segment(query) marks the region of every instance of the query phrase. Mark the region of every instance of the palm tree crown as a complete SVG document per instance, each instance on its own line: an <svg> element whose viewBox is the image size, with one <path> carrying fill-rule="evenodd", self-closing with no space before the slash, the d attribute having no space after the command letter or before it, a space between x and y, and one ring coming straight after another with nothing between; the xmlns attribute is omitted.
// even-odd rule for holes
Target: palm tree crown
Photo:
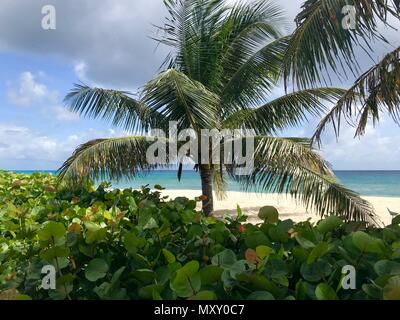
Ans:
<svg viewBox="0 0 400 320"><path fill-rule="evenodd" d="M177 121L179 130L190 128L199 134L202 129L252 129L255 133L254 173L247 176L235 176L235 165L200 163L196 167L200 172L203 195L203 209L207 214L213 211L213 188L220 194L224 193L227 175L239 182L247 189L256 188L263 190L290 194L310 207L317 209L321 215L334 213L355 220L374 221L374 213L370 204L337 182L329 166L312 148L310 139L277 137L281 130L303 123L310 115L319 116L326 112L326 103L335 103L345 94L345 90L334 88L304 88L281 97L271 99L272 90L281 84L287 65L286 58L292 42L292 36L283 36L284 18L281 9L270 1L260 1L249 4L240 3L230 7L224 0L163 0L169 13L164 26L158 28L157 41L170 47L171 51L163 65L163 70L142 88L137 99L127 92L78 85L66 96L66 101L71 110L92 118L103 118L133 134L126 137L91 141L79 147L60 169L60 176L76 182L83 177L118 179L122 177L133 177L139 173L157 167L148 163L145 156L149 142L143 137L153 128L167 129L169 121Z"/></svg>

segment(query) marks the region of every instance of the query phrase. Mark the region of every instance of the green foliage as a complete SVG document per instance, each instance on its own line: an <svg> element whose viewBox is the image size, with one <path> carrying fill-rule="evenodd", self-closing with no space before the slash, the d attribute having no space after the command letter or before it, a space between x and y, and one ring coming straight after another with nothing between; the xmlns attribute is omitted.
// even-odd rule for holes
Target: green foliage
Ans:
<svg viewBox="0 0 400 320"><path fill-rule="evenodd" d="M295 224L292 220L276 221L274 210L265 211L266 222L257 225L247 224L245 214L240 210L239 218L226 217L220 221L195 210L196 202L185 198L170 200L161 197L160 192L144 188L140 190L108 190L109 185L103 184L96 188L89 184L78 189L64 189L56 184L56 177L41 174L25 175L0 172L0 299L144 299L190 299L194 300L239 299L277 300L284 299L344 299L399 299L400 253L400 226L395 221L384 229L367 228L362 231L351 232L352 224L344 223L341 219L329 217L315 225L308 221ZM346 265L353 265L357 272L356 290L345 290L341 288L342 268ZM56 268L56 290L41 289L42 267L50 264Z"/></svg>

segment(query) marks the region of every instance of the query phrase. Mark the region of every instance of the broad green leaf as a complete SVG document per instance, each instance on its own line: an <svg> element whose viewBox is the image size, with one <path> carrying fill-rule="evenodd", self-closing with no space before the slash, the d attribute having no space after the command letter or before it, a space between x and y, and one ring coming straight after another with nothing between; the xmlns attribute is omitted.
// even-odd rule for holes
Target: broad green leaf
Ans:
<svg viewBox="0 0 400 320"><path fill-rule="evenodd" d="M229 269L230 275L233 279L235 279L237 275L242 273L246 271L249 265L249 264L247 261L243 260L238 260L240 261L236 261Z"/></svg>
<svg viewBox="0 0 400 320"><path fill-rule="evenodd" d="M201 281L200 274L196 273L191 275L189 275L181 269L177 273L174 279L171 283L171 289L180 297L184 298L188 298L195 295L200 290L201 286Z"/></svg>
<svg viewBox="0 0 400 320"><path fill-rule="evenodd" d="M195 295L200 290L201 286L201 280L200 273L198 273L199 267L199 263L196 261L190 261L181 268L177 270L176 275L170 285L172 290L176 293L179 297L188 298Z"/></svg>
<svg viewBox="0 0 400 320"><path fill-rule="evenodd" d="M266 235L263 232L259 231L254 231L252 232L247 234L245 239L245 243L248 248L255 249L259 246L262 245L268 246L272 246L271 242L270 241Z"/></svg>
<svg viewBox="0 0 400 320"><path fill-rule="evenodd" d="M295 238L302 248L303 247L305 249L313 249L315 246L315 244L307 239L303 237L299 236L296 236Z"/></svg>
<svg viewBox="0 0 400 320"><path fill-rule="evenodd" d="M303 263L300 269L301 274L304 278L307 281L312 282L316 282L321 280L331 275L332 269L331 265L327 262L322 259L319 260L311 264Z"/></svg>
<svg viewBox="0 0 400 320"><path fill-rule="evenodd" d="M127 267L122 267L116 271L113 275L111 281L111 286L115 286L120 279L121 275L122 275L126 268Z"/></svg>
<svg viewBox="0 0 400 320"><path fill-rule="evenodd" d="M134 233L129 233L125 235L124 240L124 245L126 249L130 254L134 254L137 253L138 250L142 248L146 245L146 239L139 237Z"/></svg>
<svg viewBox="0 0 400 320"><path fill-rule="evenodd" d="M275 258L270 258L267 263L265 268L264 275L265 275L271 278L278 278L286 276L288 273L288 267L284 261L282 259L273 257Z"/></svg>
<svg viewBox="0 0 400 320"><path fill-rule="evenodd" d="M107 230L106 228L102 228L95 231L88 231L86 238L86 242L87 244L91 244L97 242L99 242L104 241L107 235Z"/></svg>
<svg viewBox="0 0 400 320"><path fill-rule="evenodd" d="M198 272L200 266L198 261L195 261L193 260L184 265L178 272L182 272L188 276L191 276Z"/></svg>
<svg viewBox="0 0 400 320"><path fill-rule="evenodd" d="M319 222L318 226L317 224L317 229L320 233L325 234L332 231L337 228L343 224L343 220L340 218L336 216L331 216Z"/></svg>
<svg viewBox="0 0 400 320"><path fill-rule="evenodd" d="M306 286L303 280L301 279L296 283L295 290L295 295L298 301L299 300L306 300L307 294L306 290Z"/></svg>
<svg viewBox="0 0 400 320"><path fill-rule="evenodd" d="M376 273L380 276L390 275L391 276L400 275L400 263L393 261L385 260L381 260L377 262L376 262L374 266L374 269Z"/></svg>
<svg viewBox="0 0 400 320"><path fill-rule="evenodd" d="M190 240L197 237L198 236L200 237L202 235L203 231L202 225L196 224L191 226L190 227L186 236L186 239Z"/></svg>
<svg viewBox="0 0 400 320"><path fill-rule="evenodd" d="M269 225L268 234L269 236L273 241L287 243L290 237L288 231L293 228L293 221L291 220L284 220L286 221L281 221L276 225Z"/></svg>
<svg viewBox="0 0 400 320"><path fill-rule="evenodd" d="M156 229L158 228L158 224L156 220L155 219L151 217L143 227L143 230L147 230Z"/></svg>
<svg viewBox="0 0 400 320"><path fill-rule="evenodd" d="M129 196L127 199L127 201L129 205L129 210L132 215L136 215L138 210L138 207L135 200L132 196Z"/></svg>
<svg viewBox="0 0 400 320"><path fill-rule="evenodd" d="M93 291L98 295L100 299L106 299L110 293L111 287L110 283L106 282L103 282L102 284L94 288Z"/></svg>
<svg viewBox="0 0 400 320"><path fill-rule="evenodd" d="M325 283L322 283L318 285L315 291L315 294L318 300L338 300L337 294L336 293L333 289L332 287Z"/></svg>
<svg viewBox="0 0 400 320"><path fill-rule="evenodd" d="M208 265L199 271L201 278L201 280L202 284L206 285L213 284L221 280L221 276L224 269L220 267L213 265Z"/></svg>
<svg viewBox="0 0 400 320"><path fill-rule="evenodd" d="M85 270L85 275L86 279L92 282L94 282L105 277L109 268L108 264L102 259L97 258L90 261Z"/></svg>
<svg viewBox="0 0 400 320"><path fill-rule="evenodd" d="M47 241L53 238L55 239L59 239L63 237L66 233L66 229L64 225L61 223L51 221L44 224L43 228L38 231L38 236L41 241Z"/></svg>
<svg viewBox="0 0 400 320"><path fill-rule="evenodd" d="M154 279L156 278L156 274L153 270L147 269L140 269L132 272L132 276L138 280L139 280L141 284L149 285L149 284L153 283Z"/></svg>
<svg viewBox="0 0 400 320"><path fill-rule="evenodd" d="M310 264L311 264L318 259L322 257L328 252L329 248L329 247L328 243L324 242L320 242L313 248L309 256L308 255L307 263Z"/></svg>
<svg viewBox="0 0 400 320"><path fill-rule="evenodd" d="M112 220L113 218L112 214L108 211L104 211L104 215L103 213L105 219Z"/></svg>
<svg viewBox="0 0 400 320"><path fill-rule="evenodd" d="M213 265L220 266L226 269L229 269L237 260L235 253L231 250L227 249L219 253L213 257L212 257L211 261Z"/></svg>
<svg viewBox="0 0 400 320"><path fill-rule="evenodd" d="M371 298L377 300L381 299L382 295L382 289L373 284L363 284L362 286L362 290Z"/></svg>
<svg viewBox="0 0 400 320"><path fill-rule="evenodd" d="M168 250L167 249L163 249L162 251L165 258L169 264L173 263L177 260L176 259L173 253L172 253Z"/></svg>
<svg viewBox="0 0 400 320"><path fill-rule="evenodd" d="M278 222L279 220L279 213L277 209L275 207L271 206L266 206L261 208L260 208L259 212L258 217L266 223L268 223L273 224Z"/></svg>
<svg viewBox="0 0 400 320"><path fill-rule="evenodd" d="M391 278L390 278L388 282L384 288L383 289L383 296L384 300L400 300L400 276L395 276Z"/></svg>
<svg viewBox="0 0 400 320"><path fill-rule="evenodd" d="M68 257L69 253L70 253L70 249L66 247L50 247L52 248L44 249L40 254L40 256L45 260L48 262L52 262L55 258L62 257Z"/></svg>
<svg viewBox="0 0 400 320"><path fill-rule="evenodd" d="M94 232L100 230L102 227L99 225L93 222L86 221L88 222L84 222L84 224L87 230L91 232Z"/></svg>
<svg viewBox="0 0 400 320"><path fill-rule="evenodd" d="M164 286L159 284L153 284L151 285L145 286L140 288L139 291L139 296L144 299L153 300L154 300L154 297L157 296L159 297L161 292L164 288Z"/></svg>
<svg viewBox="0 0 400 320"><path fill-rule="evenodd" d="M50 290L49 293L49 297L54 300L62 300L66 299L68 295L72 292L73 288L72 280L73 282L74 278L75 277L71 274L67 274L57 279L56 284L56 290Z"/></svg>
<svg viewBox="0 0 400 320"><path fill-rule="evenodd" d="M271 255L274 251L273 249L267 246L258 246L256 249L257 256L262 260L263 260Z"/></svg>
<svg viewBox="0 0 400 320"><path fill-rule="evenodd" d="M382 253L383 244L382 240L375 238L364 232L360 231L356 232L352 235L352 240L354 244L360 251L370 253Z"/></svg>
<svg viewBox="0 0 400 320"><path fill-rule="evenodd" d="M239 219L242 218L243 214L241 207L238 205L237 204L237 208L236 210L237 214L237 218Z"/></svg>

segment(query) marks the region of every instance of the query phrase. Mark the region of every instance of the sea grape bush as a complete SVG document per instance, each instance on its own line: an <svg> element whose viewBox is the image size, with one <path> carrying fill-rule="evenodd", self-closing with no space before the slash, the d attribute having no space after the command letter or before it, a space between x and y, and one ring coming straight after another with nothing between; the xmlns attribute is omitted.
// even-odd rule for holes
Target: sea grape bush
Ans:
<svg viewBox="0 0 400 320"><path fill-rule="evenodd" d="M292 220L279 221L278 213L270 206L259 211L264 223L257 225L246 224L246 215L238 208L238 217L213 218L196 211L196 201L183 198L172 200L162 197L158 185L153 192L145 186L142 190L110 190L106 183L96 188L88 183L77 190L58 186L55 176L39 174L27 175L0 172L0 299L235 299L309 299L400 299L400 218L395 217L392 224L383 229L368 228L358 223L346 223L333 215L315 225L308 221L295 224ZM46 265L53 265L56 270L56 290L42 289L42 268ZM347 265L355 266L356 273L356 290L345 290L342 286L342 268Z"/></svg>

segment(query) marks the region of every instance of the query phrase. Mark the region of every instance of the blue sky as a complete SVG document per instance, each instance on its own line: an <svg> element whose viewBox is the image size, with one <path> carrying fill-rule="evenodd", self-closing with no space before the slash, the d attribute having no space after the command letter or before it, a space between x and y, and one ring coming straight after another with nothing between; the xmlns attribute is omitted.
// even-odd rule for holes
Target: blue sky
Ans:
<svg viewBox="0 0 400 320"><path fill-rule="evenodd" d="M72 66L56 59L44 59L40 57L27 54L18 54L2 53L0 57L0 67L2 71L0 75L0 168L7 169L56 169L78 144L95 137L112 136L115 130L104 122L87 119L80 119L77 115L70 112L64 107L63 98L73 84L79 81Z"/></svg>
<svg viewBox="0 0 400 320"><path fill-rule="evenodd" d="M154 42L148 37L152 35L151 23L160 24L165 13L160 0L105 0L100 2L93 0L60 0L46 1L2 0L0 14L0 169L57 169L76 146L91 139L121 135L121 131L99 120L82 119L66 110L63 104L63 98L76 82L82 81L90 84L134 91L154 75L161 63L166 52L163 48L156 49ZM400 170L400 128L385 116L377 128L368 127L366 136L360 140L353 139L354 129L344 126L338 143L330 129L325 133L322 153L335 169ZM53 4L57 10L57 30L45 31L40 28L41 9L44 4ZM319 119L311 119L309 123L281 134L292 136L311 136ZM282 2L288 13L292 19L301 2L291 0ZM386 30L393 46L399 46L398 31ZM377 45L375 54L377 58L392 47ZM365 68L374 63L361 54L360 63ZM351 83L350 79L343 83L339 82L335 85L345 86ZM278 95L284 91L279 87L274 94Z"/></svg>

